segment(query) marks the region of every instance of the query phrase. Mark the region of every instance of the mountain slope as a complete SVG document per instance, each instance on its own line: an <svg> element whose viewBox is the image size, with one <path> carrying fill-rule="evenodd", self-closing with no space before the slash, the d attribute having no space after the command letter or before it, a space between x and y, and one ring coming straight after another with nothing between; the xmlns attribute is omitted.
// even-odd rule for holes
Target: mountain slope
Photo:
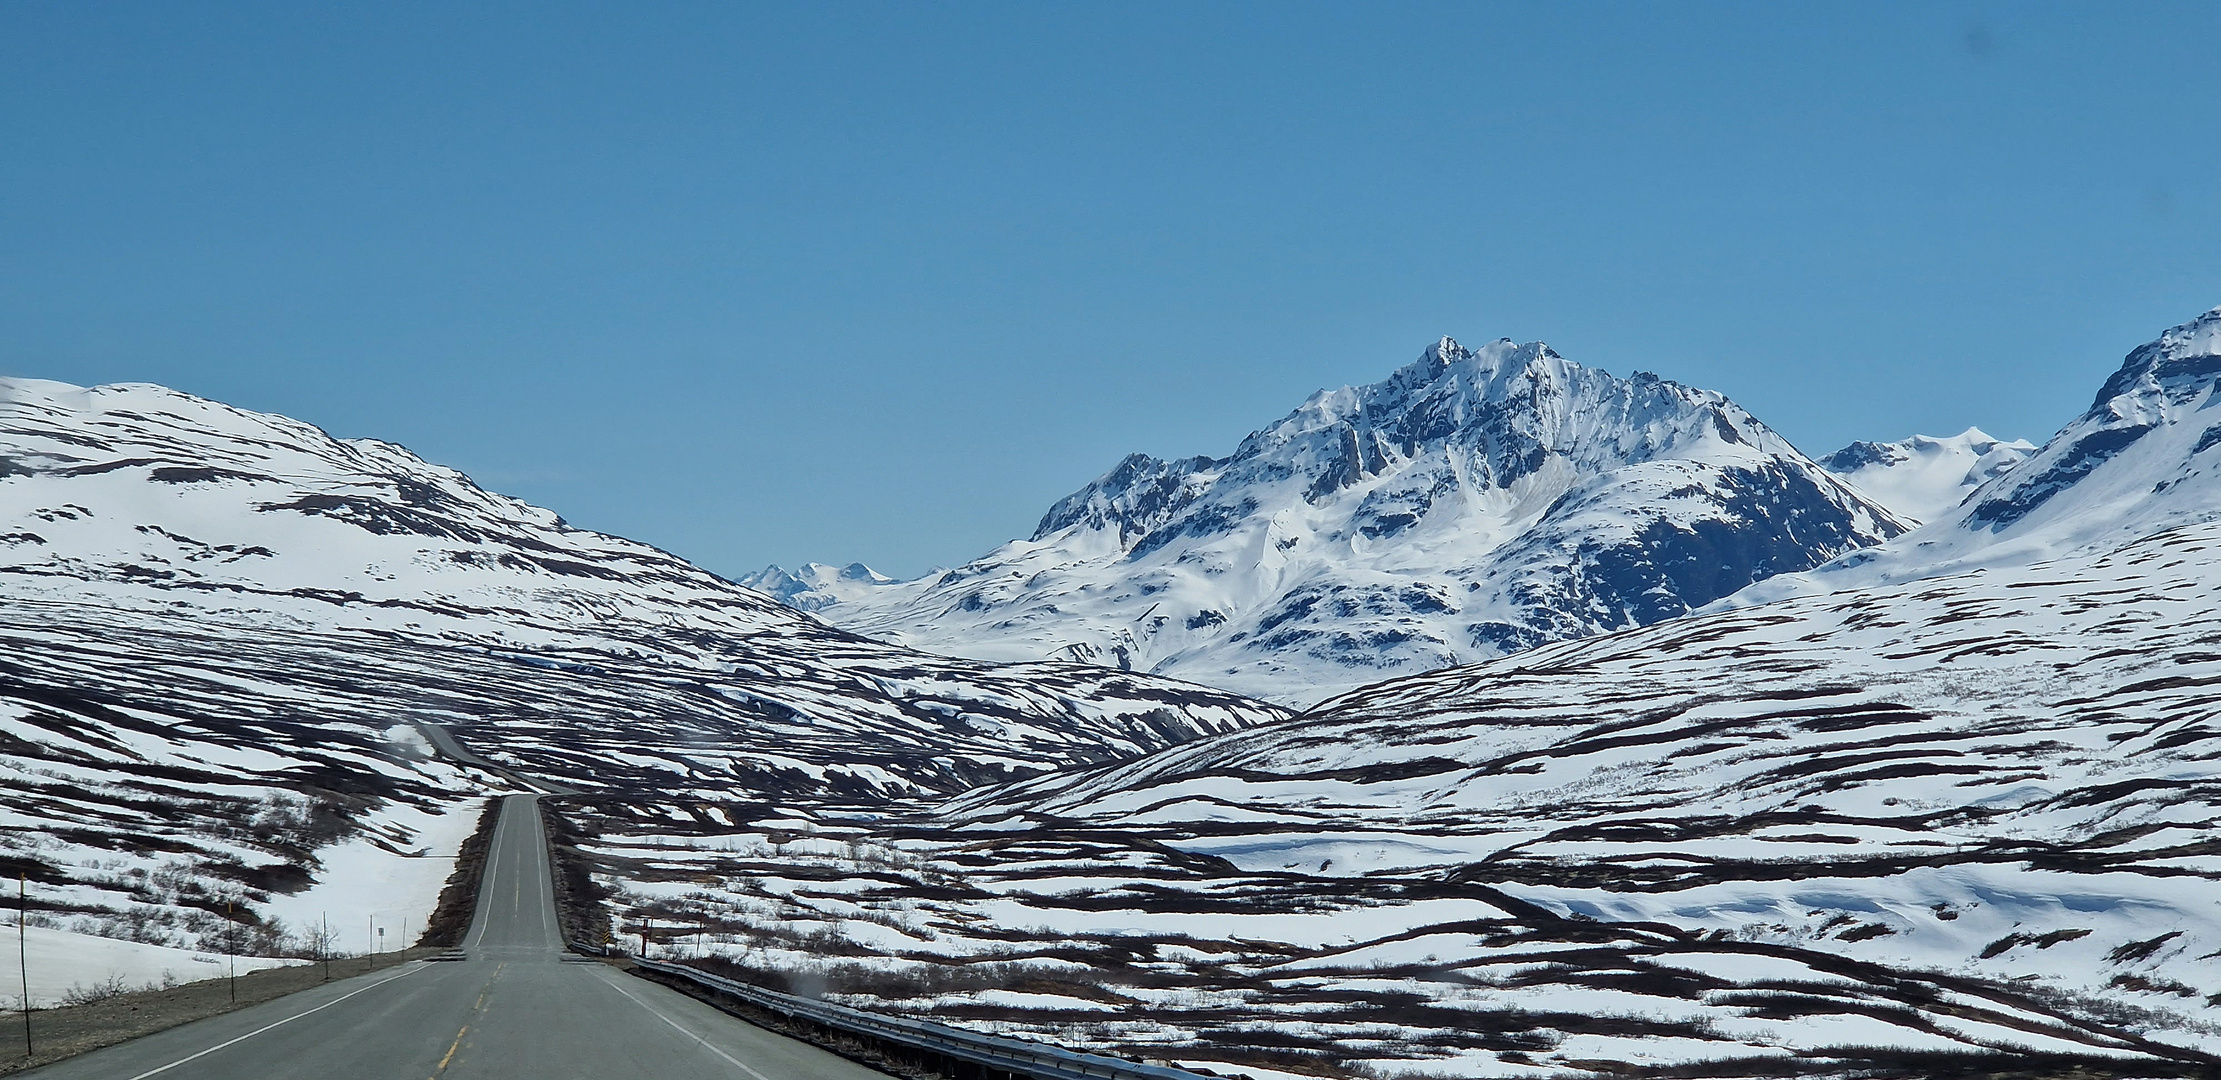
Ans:
<svg viewBox="0 0 2221 1080"><path fill-rule="evenodd" d="M1391 673L1424 670L1676 616L1772 574L1800 570L1898 534L1906 525L1848 488L1723 396L1640 374L1626 380L1569 362L1544 345L1499 341L1471 351L1446 338L1383 382L1319 393L1278 423L1250 435L1229 457L1162 460L1138 454L1050 509L1030 539L1011 543L963 567L892 585L804 586L788 598L867 636L1005 660L1056 656L1170 674L1295 702Z"/></svg>
<svg viewBox="0 0 2221 1080"><path fill-rule="evenodd" d="M1961 503L1970 492L2028 458L2038 449L2024 440L2002 441L1971 427L1959 435L1943 438L1917 435L1891 443L1855 442L1819 460L1820 464L1902 520L1913 523L1931 521Z"/></svg>
<svg viewBox="0 0 2221 1080"><path fill-rule="evenodd" d="M332 888L370 889L381 873L347 874L383 860L451 857L456 822L466 833L478 798L513 786L509 778L433 752L445 732L502 766L577 790L714 800L747 796L874 801L943 794L1076 762L1110 760L1283 715L1227 693L1083 664L1007 668L910 652L836 630L648 546L568 527L552 513L484 490L389 443L335 440L311 426L144 385L94 388L0 379L0 791L0 860L31 878L35 901L58 923L188 947L220 929L209 917L228 900L273 949L284 941L271 919Z"/></svg>

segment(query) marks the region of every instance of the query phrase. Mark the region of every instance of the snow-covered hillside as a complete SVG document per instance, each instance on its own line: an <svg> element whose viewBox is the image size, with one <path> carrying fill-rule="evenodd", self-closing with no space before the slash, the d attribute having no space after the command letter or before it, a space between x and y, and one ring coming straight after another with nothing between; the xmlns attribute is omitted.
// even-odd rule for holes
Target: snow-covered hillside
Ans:
<svg viewBox="0 0 2221 1080"><path fill-rule="evenodd" d="M628 866L617 902L683 938L702 927L709 951L751 978L827 989L847 1002L1251 1075L1358 1067L1360 1075L1567 1076L1682 1068L1691 1076L2204 1075L2220 1066L2221 836L2221 522L2180 527L2111 553L1684 618L1368 688L1292 720L1174 748L1137 761L971 792L939 814L862 820L777 806L736 807L715 827L619 805L602 813L596 850Z"/></svg>
<svg viewBox="0 0 2221 1080"><path fill-rule="evenodd" d="M997 660L1063 657L1171 675L1297 703L1397 672L1421 671L1680 615L1770 575L1804 569L1895 535L1907 526L1851 489L1723 396L1641 374L1625 379L1570 362L1542 344L1501 340L1471 351L1446 338L1381 383L1320 392L1278 423L1250 435L1230 456L1167 461L1138 454L1050 509L1031 538L1010 543L967 565L910 582L877 584L862 576L764 574L788 601L870 637Z"/></svg>
<svg viewBox="0 0 2221 1080"><path fill-rule="evenodd" d="M2030 457L2037 446L2024 440L2003 441L1971 427L1958 435L1945 438L1917 435L1891 443L1855 442L1821 459L1819 463L1904 521L1916 523L1932 520L1958 505L1970 492Z"/></svg>
<svg viewBox="0 0 2221 1080"><path fill-rule="evenodd" d="M246 944L265 951L289 946L274 918L297 930L324 888L408 882L370 905L418 925L484 795L514 788L506 776L441 756L427 740L449 732L487 758L555 785L719 799L746 792L872 798L951 792L1075 762L1111 760L1282 715L1224 692L1088 665L997 666L918 654L842 633L649 546L571 528L552 513L486 491L389 443L335 440L311 426L144 385L95 388L0 380L0 791L0 868L28 873L35 903L59 926L177 947L205 947L227 900L259 931Z"/></svg>
<svg viewBox="0 0 2221 1080"><path fill-rule="evenodd" d="M952 733L994 730L997 758L1015 747L1044 747L1043 765L1135 752L1277 714L1229 694L1082 665L1042 665L1012 676L977 662L951 661L859 640L645 544L569 527L554 513L479 488L464 476L382 441L334 439L310 425L143 385L87 388L0 380L0 587L11 601L43 600L148 613L205 627L232 624L284 631L348 632L477 649L609 654L611 663L669 664L698 678L786 680L793 688L734 694L747 712L805 719L777 745L790 754L814 717L832 730L859 713Z"/></svg>

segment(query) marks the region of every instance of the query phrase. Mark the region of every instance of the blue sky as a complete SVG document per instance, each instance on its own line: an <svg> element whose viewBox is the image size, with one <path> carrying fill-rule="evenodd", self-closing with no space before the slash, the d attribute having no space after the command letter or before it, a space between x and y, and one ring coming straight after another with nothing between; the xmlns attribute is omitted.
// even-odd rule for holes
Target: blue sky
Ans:
<svg viewBox="0 0 2221 1080"><path fill-rule="evenodd" d="M2210 60L2221 8L2154 4L997 5L95 4L0 4L0 372L84 383L143 380L400 443L589 526L650 541L734 575L771 562L864 560L898 574L961 561L1029 530L1048 504L1133 452L1220 454L1319 387L1376 380L1438 337L1545 339L1575 361L1724 390L1814 455L1853 439L1984 429L2040 440L2080 409L2126 349L2221 301L2221 67Z"/></svg>

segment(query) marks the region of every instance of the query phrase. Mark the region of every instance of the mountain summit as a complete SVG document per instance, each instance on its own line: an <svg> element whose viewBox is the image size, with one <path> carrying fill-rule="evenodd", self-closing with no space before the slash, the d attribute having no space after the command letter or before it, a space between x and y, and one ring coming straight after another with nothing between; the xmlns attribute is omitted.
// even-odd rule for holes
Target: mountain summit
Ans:
<svg viewBox="0 0 2221 1080"><path fill-rule="evenodd" d="M1033 534L958 568L883 587L804 590L782 597L846 628L894 641L991 659L1074 658L1162 673L1296 702L1396 672L1420 671L1677 616L1771 575L1805 569L1898 534L1910 525L1859 494L1724 396L1640 373L1626 379L1570 361L1544 344L1499 340L1471 350L1446 337L1379 383L1318 392L1278 422L1250 434L1229 456L1162 459L1138 453L1051 507Z"/></svg>

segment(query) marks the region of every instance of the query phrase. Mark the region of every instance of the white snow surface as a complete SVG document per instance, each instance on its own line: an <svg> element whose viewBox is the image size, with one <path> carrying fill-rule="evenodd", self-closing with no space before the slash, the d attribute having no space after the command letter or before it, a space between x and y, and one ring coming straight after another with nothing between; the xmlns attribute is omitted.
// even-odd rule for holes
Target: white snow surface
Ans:
<svg viewBox="0 0 2221 1080"><path fill-rule="evenodd" d="M2033 455L2038 447L2024 440L1998 440L1971 426L1959 435L1944 437L1917 435L1889 443L1857 442L1818 460L1821 465L1905 522L1916 524L1934 519L1962 502L1968 494Z"/></svg>
<svg viewBox="0 0 2221 1080"><path fill-rule="evenodd" d="M994 660L1073 659L1165 674L1298 705L1392 674L1422 671L1679 615L1768 575L1807 568L1903 532L1905 524L1817 465L1726 397L1640 373L1625 379L1571 362L1543 344L1501 340L1471 350L1446 337L1382 382L1319 392L1277 423L1251 434L1229 457L1164 460L1137 454L1049 510L1034 533L959 567L896 583L861 567L770 568L750 579L791 604L870 637Z"/></svg>
<svg viewBox="0 0 2221 1080"><path fill-rule="evenodd" d="M335 439L310 425L140 383L87 389L32 380L0 380L0 593L17 605L61 604L89 619L176 626L189 635L214 627L311 643L328 635L441 650L445 664L464 652L495 665L618 681L614 667L661 689L630 692L697 700L677 713L691 726L720 714L742 714L757 736L744 740L756 765L839 784L950 785L972 756L989 770L1025 770L1143 750L1281 715L1282 711L1223 692L1081 664L1039 664L1017 672L865 642L645 544L570 527L553 512L481 489L466 477L384 441ZM683 740L701 750L678 771L724 767L737 743L693 731ZM873 764L864 749L905 760L912 775ZM703 702L672 680L696 679L721 702ZM465 707L431 718L454 727L481 712ZM389 715L383 727L420 717Z"/></svg>
<svg viewBox="0 0 2221 1080"><path fill-rule="evenodd" d="M91 991L114 979L132 990L225 977L235 968L242 974L259 969L309 962L304 960L248 956L233 957L221 951L189 950L80 933L36 925L21 928L22 941L18 941L19 928L11 923L0 931L0 951L4 951L8 975L0 999L10 1009L16 1008L22 995L20 974L16 971L19 949L25 954L30 996L34 1009L59 1006L70 991Z"/></svg>
<svg viewBox="0 0 2221 1080"><path fill-rule="evenodd" d="M275 895L264 911L298 931L329 927L329 948L341 954L396 950L413 944L425 929L463 841L471 835L483 806L465 801L432 814L398 803L378 811L362 834L317 851L320 872L314 884L298 893ZM406 844L395 844L385 837L406 837Z"/></svg>
<svg viewBox="0 0 2221 1080"><path fill-rule="evenodd" d="M898 584L900 580L884 575L861 563L852 563L840 568L810 561L792 572L776 565L740 578L737 583L766 594L797 610L813 613L835 604L864 600L886 586Z"/></svg>

